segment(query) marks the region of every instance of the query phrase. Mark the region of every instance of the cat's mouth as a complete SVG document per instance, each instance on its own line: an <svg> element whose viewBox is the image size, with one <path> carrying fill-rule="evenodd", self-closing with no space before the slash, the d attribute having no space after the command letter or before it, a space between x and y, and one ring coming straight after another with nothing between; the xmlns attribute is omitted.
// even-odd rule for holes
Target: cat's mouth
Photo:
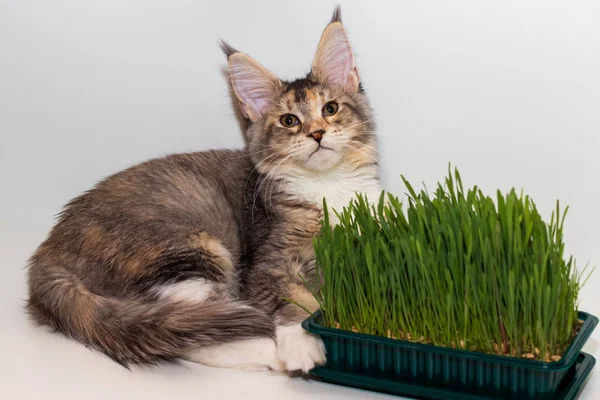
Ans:
<svg viewBox="0 0 600 400"><path fill-rule="evenodd" d="M320 146L312 152L308 157L309 158L313 156L315 154L321 150L336 151L333 149L322 145L318 145Z"/></svg>

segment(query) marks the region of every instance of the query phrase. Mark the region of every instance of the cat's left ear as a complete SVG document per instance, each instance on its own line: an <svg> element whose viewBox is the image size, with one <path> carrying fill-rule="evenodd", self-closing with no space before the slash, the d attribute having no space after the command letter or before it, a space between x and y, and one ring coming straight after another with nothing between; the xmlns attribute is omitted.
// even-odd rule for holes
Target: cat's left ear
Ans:
<svg viewBox="0 0 600 400"><path fill-rule="evenodd" d="M355 59L351 48L349 40L341 21L341 11L339 5L335 10L331 21L324 31L321 38L312 66L312 74L320 81L341 85L352 91L358 91L360 82L355 63Z"/></svg>
<svg viewBox="0 0 600 400"><path fill-rule="evenodd" d="M273 74L249 56L236 50L225 42L221 41L221 47L228 59L229 70L232 84L235 93L240 103L244 116L252 121L256 121L262 117L266 111L273 103L282 85L281 81Z"/></svg>

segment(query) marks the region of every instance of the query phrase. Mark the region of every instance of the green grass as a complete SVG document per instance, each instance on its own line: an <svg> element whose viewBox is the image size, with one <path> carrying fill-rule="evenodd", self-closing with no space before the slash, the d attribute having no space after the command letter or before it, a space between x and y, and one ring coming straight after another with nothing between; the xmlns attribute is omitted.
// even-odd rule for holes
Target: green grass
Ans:
<svg viewBox="0 0 600 400"><path fill-rule="evenodd" d="M583 283L582 273L577 272L574 259L564 257L563 227L566 210L562 212L558 203L549 223L544 222L531 198L512 191L505 195L497 193L496 202L476 187L464 191L459 173L456 169L453 175L450 170L444 185L439 184L433 196L424 191L417 193L403 177L408 193L408 203L405 208L397 197L383 193L377 206L373 206L361 195L337 215L340 224L333 227L326 211L321 232L314 240L318 269L324 282L315 294L322 307L323 323L327 326L369 334L483 352L546 360L557 359L569 345L578 326L578 294Z"/></svg>

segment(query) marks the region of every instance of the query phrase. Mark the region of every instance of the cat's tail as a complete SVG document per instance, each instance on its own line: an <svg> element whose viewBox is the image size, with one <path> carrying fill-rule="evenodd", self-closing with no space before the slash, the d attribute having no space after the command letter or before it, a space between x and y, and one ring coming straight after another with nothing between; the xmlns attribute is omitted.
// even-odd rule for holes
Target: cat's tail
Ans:
<svg viewBox="0 0 600 400"><path fill-rule="evenodd" d="M93 293L72 273L57 266L47 275L44 281L30 285L30 295L27 306L28 311L36 322L53 327L58 331L104 353L122 365L137 364L153 364L184 357L188 351L202 346L258 337L275 337L273 321L265 313L243 304L228 300L198 302L165 298L154 300L109 298Z"/></svg>

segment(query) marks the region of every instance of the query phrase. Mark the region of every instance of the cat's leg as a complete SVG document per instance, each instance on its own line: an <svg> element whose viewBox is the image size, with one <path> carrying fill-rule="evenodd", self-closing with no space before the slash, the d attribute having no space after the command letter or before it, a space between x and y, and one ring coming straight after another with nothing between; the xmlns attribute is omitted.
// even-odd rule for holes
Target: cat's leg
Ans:
<svg viewBox="0 0 600 400"><path fill-rule="evenodd" d="M186 264L193 266L194 260L177 259L170 271L175 275L181 275L185 272L191 278L179 281L154 286L149 290L162 299L167 299L205 304L212 301L228 302L231 308L240 309L247 308L249 317L261 312L255 308L233 299L231 293L236 291L231 287L235 284L233 261L229 253L219 241L204 233L196 236L192 242L195 248L202 250L205 260L211 263L204 268L213 268L213 273L207 273L205 277L195 276L190 272L195 268L187 268ZM219 338L219 332L215 332L215 343L189 348L183 352L185 359L212 367L229 368L254 371L261 370L285 371L284 364L278 359L275 339L271 337L242 338L235 340L224 329L223 337ZM263 314L265 319L269 318Z"/></svg>
<svg viewBox="0 0 600 400"><path fill-rule="evenodd" d="M277 352L277 346L275 340L268 338L256 338L197 348L188 351L186 358L191 361L214 367L225 368L230 368L253 371L269 370L280 371L285 371L285 365L279 358Z"/></svg>
<svg viewBox="0 0 600 400"><path fill-rule="evenodd" d="M237 340L228 337L224 330L222 343L219 343L218 331L215 344L189 348L184 353L184 358L190 361L197 362L209 366L224 368L230 368L255 371L265 370L285 371L285 366L278 358L275 338L265 337L248 338ZM229 298L228 290L222 285L216 282L203 279L192 279L158 287L154 292L161 298L169 298L173 300L200 303L204 303L213 299L222 301ZM252 307L231 299L230 298L230 307L239 309L248 308L248 315L253 315L260 311Z"/></svg>
<svg viewBox="0 0 600 400"><path fill-rule="evenodd" d="M274 268L267 264L255 266L248 280L246 296L249 302L268 313L273 315L276 328L277 355L284 365L286 370L293 375L300 373L306 373L313 368L326 362L326 353L324 345L320 338L305 331L301 326L302 321L310 315L306 310L313 312L319 308L319 304L307 288L304 281L310 282L315 280L314 259L307 262L297 260L287 263L284 267Z"/></svg>

